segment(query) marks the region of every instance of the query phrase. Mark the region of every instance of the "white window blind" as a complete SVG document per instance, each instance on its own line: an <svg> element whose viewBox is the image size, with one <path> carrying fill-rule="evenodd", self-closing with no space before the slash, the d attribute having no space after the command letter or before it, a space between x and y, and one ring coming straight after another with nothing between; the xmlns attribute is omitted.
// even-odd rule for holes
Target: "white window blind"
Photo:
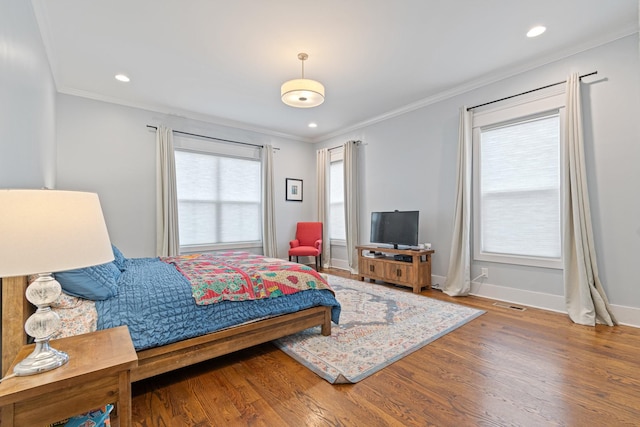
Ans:
<svg viewBox="0 0 640 427"><path fill-rule="evenodd" d="M214 249L215 245L242 242L261 242L261 163L257 160L223 156L210 153L179 150L175 150L178 202L180 242L181 247L198 246L208 246Z"/></svg>
<svg viewBox="0 0 640 427"><path fill-rule="evenodd" d="M561 254L560 223L560 175L559 116L539 118L481 131L480 164L481 243L483 252L531 257L559 258Z"/></svg>
<svg viewBox="0 0 640 427"><path fill-rule="evenodd" d="M329 218L329 237L333 240L346 240L344 202L344 162L341 160L331 161L330 166L330 198L329 203L330 207Z"/></svg>

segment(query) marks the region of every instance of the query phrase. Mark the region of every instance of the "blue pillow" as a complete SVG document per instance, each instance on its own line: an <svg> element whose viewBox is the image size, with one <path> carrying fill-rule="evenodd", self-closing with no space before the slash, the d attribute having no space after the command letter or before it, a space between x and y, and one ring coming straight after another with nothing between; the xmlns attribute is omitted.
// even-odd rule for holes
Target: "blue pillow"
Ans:
<svg viewBox="0 0 640 427"><path fill-rule="evenodd" d="M115 260L113 262L120 271L125 271L126 267L125 266L126 259L122 253L116 246L112 244L112 248Z"/></svg>
<svg viewBox="0 0 640 427"><path fill-rule="evenodd" d="M117 295L118 290L117 281L121 273L113 261L105 264L55 273L55 278L60 284L64 292L71 295L91 300L105 300Z"/></svg>

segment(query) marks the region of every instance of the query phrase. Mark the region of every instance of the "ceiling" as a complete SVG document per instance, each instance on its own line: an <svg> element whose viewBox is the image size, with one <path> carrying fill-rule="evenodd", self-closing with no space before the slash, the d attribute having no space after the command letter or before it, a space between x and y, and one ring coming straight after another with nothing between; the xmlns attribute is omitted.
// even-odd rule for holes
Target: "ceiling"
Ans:
<svg viewBox="0 0 640 427"><path fill-rule="evenodd" d="M638 2L634 0L319 0L32 0L58 91L288 137L311 143L428 103L432 99L460 92L638 31ZM326 89L326 101L318 107L305 109L289 107L280 101L280 85L287 80L301 77L301 64L296 55L306 51L305 77L322 82ZM535 39L524 36L533 25L545 25L548 31ZM126 73L132 80L124 84L113 79L116 73ZM319 125L314 129L307 127L311 121Z"/></svg>

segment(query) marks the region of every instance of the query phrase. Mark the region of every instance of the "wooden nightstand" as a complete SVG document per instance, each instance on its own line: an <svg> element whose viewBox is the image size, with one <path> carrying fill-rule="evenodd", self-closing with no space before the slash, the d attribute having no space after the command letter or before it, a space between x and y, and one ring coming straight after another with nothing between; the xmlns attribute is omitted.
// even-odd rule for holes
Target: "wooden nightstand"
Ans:
<svg viewBox="0 0 640 427"><path fill-rule="evenodd" d="M131 423L131 393L130 370L137 365L137 357L126 326L51 341L52 347L68 353L70 359L68 363L56 369L36 375L10 378L0 383L0 397L1 423L2 427L15 426L36 426L48 424L98 408L109 403L115 404L112 420L112 426L130 427ZM33 345L28 345L23 347L7 373L13 372L13 366L33 351Z"/></svg>

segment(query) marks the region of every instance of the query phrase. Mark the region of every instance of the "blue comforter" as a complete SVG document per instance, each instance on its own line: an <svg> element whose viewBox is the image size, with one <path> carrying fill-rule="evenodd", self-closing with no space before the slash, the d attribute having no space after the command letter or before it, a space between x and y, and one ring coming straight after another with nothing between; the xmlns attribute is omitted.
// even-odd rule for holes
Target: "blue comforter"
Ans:
<svg viewBox="0 0 640 427"><path fill-rule="evenodd" d="M273 298L238 302L226 301L208 305L196 305L191 293L191 286L185 277L172 266L155 258L132 258L126 260L126 268L118 278L118 295L103 301L96 301L96 308L98 312L98 330L124 325L128 326L134 346L138 350L155 347L198 336L263 317L289 313L320 305L332 307L332 321L338 323L341 306L329 290L309 290L290 295Z"/></svg>

